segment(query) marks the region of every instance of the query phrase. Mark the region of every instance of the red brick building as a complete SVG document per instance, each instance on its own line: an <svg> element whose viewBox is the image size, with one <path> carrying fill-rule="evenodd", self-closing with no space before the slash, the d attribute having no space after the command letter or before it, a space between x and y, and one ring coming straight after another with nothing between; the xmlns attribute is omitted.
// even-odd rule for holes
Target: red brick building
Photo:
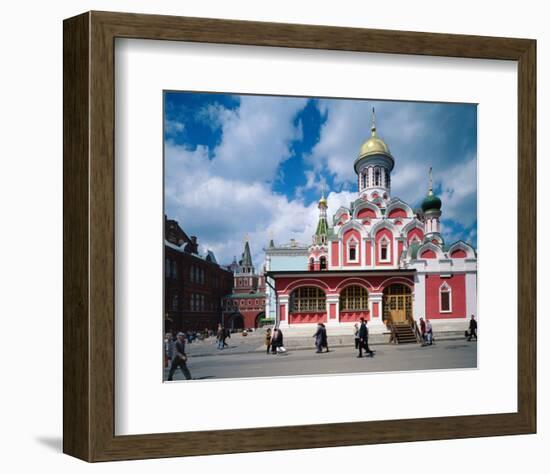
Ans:
<svg viewBox="0 0 550 474"><path fill-rule="evenodd" d="M218 264L214 255L210 250L203 255L199 254L199 248L196 236L188 237L175 220L170 220L165 217L165 230L164 261L165 283L164 288L165 296L164 303L165 331L216 329L218 323L222 321L222 298L232 292L233 280L233 273Z"/></svg>
<svg viewBox="0 0 550 474"><path fill-rule="evenodd" d="M232 329L257 328L261 319L265 317L266 291L264 275L256 273L252 260L249 243L246 240L242 257L238 263L235 258L229 268L233 273L233 288L232 293L227 295L224 299L223 304L224 326Z"/></svg>

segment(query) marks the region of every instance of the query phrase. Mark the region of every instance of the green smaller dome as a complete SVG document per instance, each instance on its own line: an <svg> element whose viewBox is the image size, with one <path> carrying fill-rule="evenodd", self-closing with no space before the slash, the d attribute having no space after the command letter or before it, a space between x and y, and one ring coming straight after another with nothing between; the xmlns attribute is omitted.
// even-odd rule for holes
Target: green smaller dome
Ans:
<svg viewBox="0 0 550 474"><path fill-rule="evenodd" d="M423 211L426 212L432 210L438 210L438 212L441 208L442 203L439 197L438 197L431 191L430 191L423 201L421 206Z"/></svg>

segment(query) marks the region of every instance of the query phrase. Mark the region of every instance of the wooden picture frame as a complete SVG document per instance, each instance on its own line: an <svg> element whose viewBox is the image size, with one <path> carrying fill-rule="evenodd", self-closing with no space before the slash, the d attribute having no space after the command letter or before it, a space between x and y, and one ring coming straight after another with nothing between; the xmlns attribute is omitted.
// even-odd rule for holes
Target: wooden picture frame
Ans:
<svg viewBox="0 0 550 474"><path fill-rule="evenodd" d="M63 452L87 461L101 461L307 448L534 433L536 429L536 248L533 241L536 235L536 44L535 40L318 26L101 12L90 12L65 20L64 27L64 203L63 395L64 399ZM518 342L517 413L294 426L121 436L115 436L114 371L115 311L114 242L115 213L114 200L114 38L130 38L348 51L506 60L518 61L518 196L518 233L528 235L530 240L518 238Z"/></svg>

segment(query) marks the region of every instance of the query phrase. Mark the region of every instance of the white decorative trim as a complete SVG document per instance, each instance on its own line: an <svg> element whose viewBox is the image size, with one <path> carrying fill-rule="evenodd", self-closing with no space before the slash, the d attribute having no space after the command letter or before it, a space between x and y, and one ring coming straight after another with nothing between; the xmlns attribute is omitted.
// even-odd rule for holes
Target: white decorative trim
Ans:
<svg viewBox="0 0 550 474"><path fill-rule="evenodd" d="M388 204L386 208L386 217L389 218L389 213L395 209L402 209L404 210L406 214L406 218L413 218L414 214L412 208L406 203L400 199L398 198L393 198Z"/></svg>

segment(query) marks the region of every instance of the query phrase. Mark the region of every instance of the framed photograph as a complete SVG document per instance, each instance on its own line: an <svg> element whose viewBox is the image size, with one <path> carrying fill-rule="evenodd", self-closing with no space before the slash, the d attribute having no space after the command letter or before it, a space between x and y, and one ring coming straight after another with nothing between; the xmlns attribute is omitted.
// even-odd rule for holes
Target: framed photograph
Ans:
<svg viewBox="0 0 550 474"><path fill-rule="evenodd" d="M536 429L536 250L532 240L536 232L536 42L532 40L100 12L89 12L64 21L64 452L89 462L534 433Z"/></svg>

